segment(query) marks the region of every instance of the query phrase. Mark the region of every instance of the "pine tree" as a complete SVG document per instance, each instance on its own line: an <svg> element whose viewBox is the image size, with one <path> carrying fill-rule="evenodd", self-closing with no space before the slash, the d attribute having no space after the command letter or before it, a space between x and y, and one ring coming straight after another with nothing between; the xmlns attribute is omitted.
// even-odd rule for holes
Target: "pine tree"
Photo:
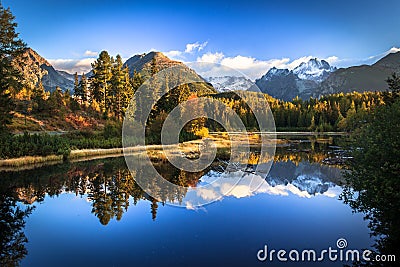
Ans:
<svg viewBox="0 0 400 267"><path fill-rule="evenodd" d="M386 81L388 84L389 89L393 91L391 92L399 93L400 91L400 76L399 76L395 73L393 73L391 77L388 77Z"/></svg>
<svg viewBox="0 0 400 267"><path fill-rule="evenodd" d="M352 100L351 103L350 108L347 110L346 114L346 118L348 118L355 115L356 113L356 109L354 100Z"/></svg>
<svg viewBox="0 0 400 267"><path fill-rule="evenodd" d="M151 66L150 65L151 69L150 67L151 76L154 76L158 71L157 61L156 63L155 55L152 59Z"/></svg>
<svg viewBox="0 0 400 267"><path fill-rule="evenodd" d="M135 95L135 100L134 105L132 108L133 114L132 114L135 118L135 120L139 122L144 123L145 118L142 116L144 103L142 102L146 102L146 98L140 91L138 92L139 87L144 83L144 79L141 74L134 70L134 72L133 77L131 81L132 89L132 94Z"/></svg>
<svg viewBox="0 0 400 267"><path fill-rule="evenodd" d="M79 104L82 104L83 102L83 95L82 88L80 84L78 73L76 72L74 75L74 96L76 100Z"/></svg>
<svg viewBox="0 0 400 267"><path fill-rule="evenodd" d="M47 96L46 95L46 94L42 81L39 81L39 84L33 88L32 94L33 110L36 112L41 112L48 108L45 101Z"/></svg>
<svg viewBox="0 0 400 267"><path fill-rule="evenodd" d="M91 85L91 94L94 99L98 102L103 113L107 113L111 103L109 97L108 99L110 87L110 81L112 77L112 70L113 60L110 56L107 51L102 51L100 54L98 59L93 63L92 62L93 73Z"/></svg>
<svg viewBox="0 0 400 267"><path fill-rule="evenodd" d="M67 106L69 107L71 103L71 94L69 89L68 89L64 92L63 97L63 101L66 107Z"/></svg>
<svg viewBox="0 0 400 267"><path fill-rule="evenodd" d="M312 115L310 124L309 128L310 130L314 130L315 128L315 117L316 116Z"/></svg>
<svg viewBox="0 0 400 267"><path fill-rule="evenodd" d="M140 73L138 73L135 69L133 76L131 84L132 84L133 93L135 93L139 87L143 84L144 80L144 79Z"/></svg>
<svg viewBox="0 0 400 267"><path fill-rule="evenodd" d="M5 10L0 2L0 133L7 130L7 125L11 123L12 117L11 113L14 108L14 104L11 97L10 92L12 90L17 91L22 88L20 80L22 79L20 73L11 65L11 59L19 55L21 55L26 46L18 36L19 34L15 32L17 25L14 21L15 18L12 14L9 8Z"/></svg>
<svg viewBox="0 0 400 267"><path fill-rule="evenodd" d="M74 96L77 97L79 96L79 79L78 74L79 73L75 72L74 77Z"/></svg>
<svg viewBox="0 0 400 267"><path fill-rule="evenodd" d="M122 115L125 115L125 112L129 105L133 97L134 93L133 85L132 85L129 73L129 71L128 67L125 67L124 74L125 72L125 88L122 93L121 98L122 96Z"/></svg>
<svg viewBox="0 0 400 267"><path fill-rule="evenodd" d="M157 214L158 204L156 199L152 198L151 204L151 208L152 220L155 221L157 216Z"/></svg>
<svg viewBox="0 0 400 267"><path fill-rule="evenodd" d="M52 112L57 111L55 112L62 111L63 109L64 103L63 94L61 88L57 86L55 90L52 92L47 100L48 105L49 107L49 111Z"/></svg>
<svg viewBox="0 0 400 267"><path fill-rule="evenodd" d="M87 100L88 90L88 82L85 74L83 72L81 78L79 85L79 90L80 96L82 103L82 104L86 104L88 99Z"/></svg>
<svg viewBox="0 0 400 267"><path fill-rule="evenodd" d="M120 120L122 117L125 104L124 92L129 85L129 78L127 81L126 77L129 72L127 68L124 68L121 56L117 54L115 63L112 69L112 77L110 81L111 88L109 92L109 97L111 100L111 109L117 119Z"/></svg>

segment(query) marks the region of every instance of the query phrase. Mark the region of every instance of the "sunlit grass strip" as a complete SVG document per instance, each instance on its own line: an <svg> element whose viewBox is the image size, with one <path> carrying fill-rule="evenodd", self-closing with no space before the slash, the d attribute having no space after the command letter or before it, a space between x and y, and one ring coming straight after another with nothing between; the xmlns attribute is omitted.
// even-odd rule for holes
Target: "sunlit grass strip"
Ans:
<svg viewBox="0 0 400 267"><path fill-rule="evenodd" d="M0 167L13 167L17 168L26 165L32 165L39 164L47 162L62 162L64 156L60 155L50 155L48 156L28 156L17 158L8 159L0 160Z"/></svg>
<svg viewBox="0 0 400 267"><path fill-rule="evenodd" d="M68 158L72 160L73 159L88 157L107 155L112 155L121 154L121 156L124 152L124 148L112 148L110 149L90 149L72 150ZM161 150L163 146L159 145L149 145L145 146L141 146L125 148L125 153L138 152L143 152L147 150Z"/></svg>
<svg viewBox="0 0 400 267"><path fill-rule="evenodd" d="M90 149L74 150L70 152L69 159L74 159L83 157L96 156L116 154L121 154L123 153L123 149L121 148L113 148L111 149Z"/></svg>

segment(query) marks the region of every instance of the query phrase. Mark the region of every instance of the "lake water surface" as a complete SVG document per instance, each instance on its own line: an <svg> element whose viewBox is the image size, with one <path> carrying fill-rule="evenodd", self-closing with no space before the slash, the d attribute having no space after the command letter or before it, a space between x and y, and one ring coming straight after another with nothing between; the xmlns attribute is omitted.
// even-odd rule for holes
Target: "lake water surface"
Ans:
<svg viewBox="0 0 400 267"><path fill-rule="evenodd" d="M333 137L322 140L302 136L276 149L275 160L263 186L254 192L243 186L237 188L218 201L200 208L168 206L154 199L141 190L126 167L123 157L64 164L17 172L1 172L1 195L15 201L13 205L22 208L33 207L31 214L22 218L26 225L20 229L27 239L25 256L21 249L12 252L23 258L21 266L320 266L343 266L344 262L280 262L276 259L272 262L262 262L257 259L257 252L266 245L271 249L299 250L312 249L318 251L331 247L336 248L336 239L345 238L349 248L360 249L370 248L373 243L369 236L369 229L361 214L355 213L337 197L341 194L342 171L339 165L326 164L328 158L335 158L343 152ZM217 163L202 173L183 173L166 163L159 162L155 164L158 171L171 180L193 186L220 176L222 165ZM231 177L243 174L244 169L230 172ZM172 197L185 199L185 191ZM137 170L136 175L145 175L145 170ZM220 178L224 182L229 183L229 177Z"/></svg>

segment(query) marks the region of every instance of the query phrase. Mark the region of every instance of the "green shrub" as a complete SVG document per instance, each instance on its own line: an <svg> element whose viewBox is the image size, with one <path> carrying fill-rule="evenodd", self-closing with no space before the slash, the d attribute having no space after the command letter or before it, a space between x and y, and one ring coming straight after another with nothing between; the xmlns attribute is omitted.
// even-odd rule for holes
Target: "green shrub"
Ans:
<svg viewBox="0 0 400 267"><path fill-rule="evenodd" d="M107 122L104 128L103 133L104 138L108 139L111 138L117 137L121 137L122 131L122 127L121 123L119 123L108 121L110 122Z"/></svg>

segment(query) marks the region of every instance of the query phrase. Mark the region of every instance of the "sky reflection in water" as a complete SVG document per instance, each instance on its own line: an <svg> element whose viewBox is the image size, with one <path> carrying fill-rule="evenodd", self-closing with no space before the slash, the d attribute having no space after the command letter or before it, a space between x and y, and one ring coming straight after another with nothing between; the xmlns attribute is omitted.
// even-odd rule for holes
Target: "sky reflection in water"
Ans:
<svg viewBox="0 0 400 267"><path fill-rule="evenodd" d="M43 201L33 203L37 207L26 220L25 234L29 241L26 245L28 254L22 262L22 266L167 266L262 266L269 263L258 262L256 254L265 244L274 249L311 249L320 250L335 245L336 240L341 237L346 238L350 248L363 249L372 245L367 224L363 219L362 214L353 214L351 208L343 204L337 197L341 191L339 184L341 171L337 168L317 163L303 158L295 163L290 160L275 162L265 182L256 191L249 187L247 182L241 182L218 201L195 210L188 201L187 209L164 205L142 195L137 199L130 196L120 218L113 217L103 226L93 212L93 198L87 190L82 194L74 194L73 186L63 186L60 194L46 194ZM223 195L232 184L235 175L244 179L261 179L260 177L242 170L226 176L211 170L200 178L199 184L212 183L212 190L198 194L197 198L206 198L214 194ZM274 262L274 266L309 266L310 263L289 264ZM340 262L325 262L321 266L342 266ZM92 169L98 168L99 161L85 163ZM75 168L75 172L85 176L84 171ZM113 170L115 178L120 170ZM156 208L156 220L151 220L154 214Z"/></svg>

